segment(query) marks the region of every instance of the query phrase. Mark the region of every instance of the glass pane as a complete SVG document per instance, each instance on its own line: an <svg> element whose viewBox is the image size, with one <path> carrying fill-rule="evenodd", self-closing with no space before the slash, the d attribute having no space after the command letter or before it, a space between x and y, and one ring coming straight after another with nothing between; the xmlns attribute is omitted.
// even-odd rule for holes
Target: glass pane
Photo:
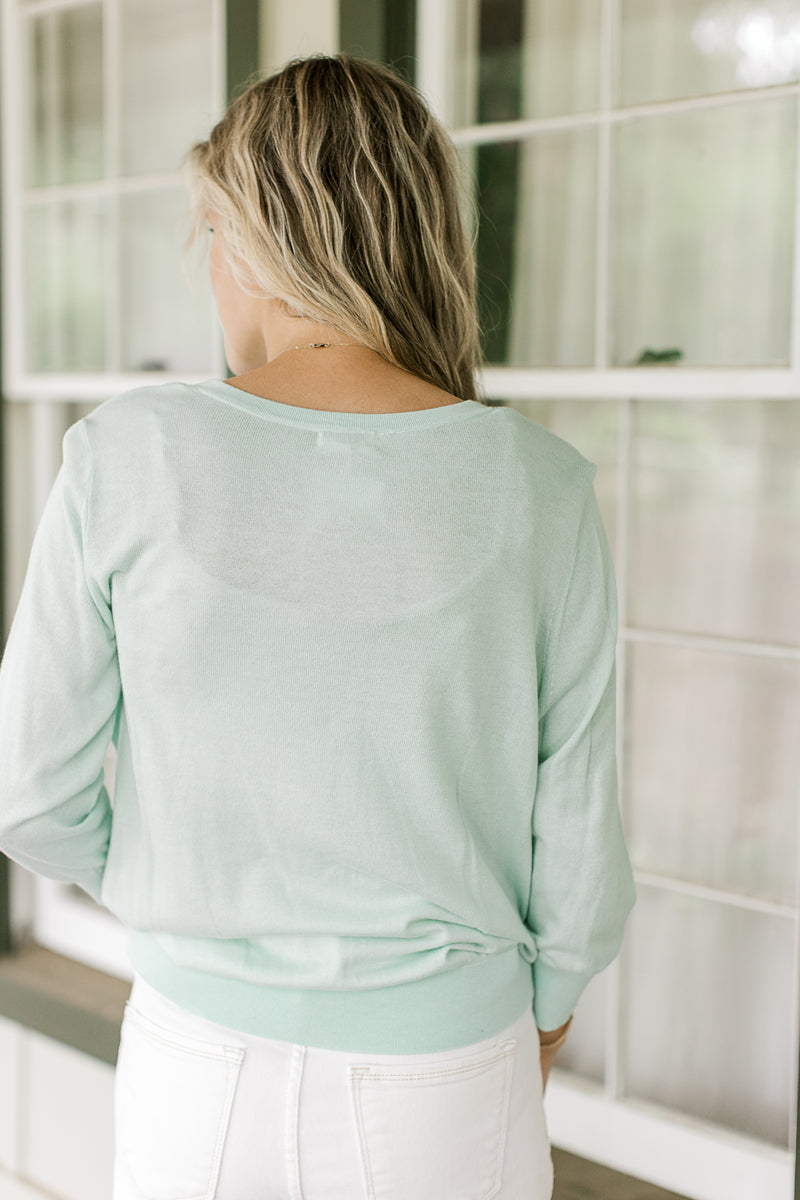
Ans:
<svg viewBox="0 0 800 1200"><path fill-rule="evenodd" d="M795 921L639 886L637 903L630 919L628 936L628 1030L625 1044L629 1095L678 1109L786 1148L789 1143L789 1101L793 1068L792 1034L794 1010L792 986Z"/></svg>
<svg viewBox="0 0 800 1200"><path fill-rule="evenodd" d="M620 0L621 39L620 104L624 105L789 83L800 78L800 7L796 0L728 0L724 3L709 4L707 0Z"/></svg>
<svg viewBox="0 0 800 1200"><path fill-rule="evenodd" d="M171 0L168 5L161 0L120 0L121 41L121 169L124 174L178 169L180 160L192 141L207 136L218 115L212 109L212 0Z"/></svg>
<svg viewBox="0 0 800 1200"><path fill-rule="evenodd" d="M31 89L28 106L29 129L26 144L28 150L27 179L30 186L70 183L103 178L103 87L102 8L100 4L84 4L77 7L50 12L29 19L27 42L28 74Z"/></svg>
<svg viewBox="0 0 800 1200"><path fill-rule="evenodd" d="M636 365L645 350L677 350L680 362L692 366L785 366L789 364L797 100L791 97L703 111L652 117L627 123L614 131L613 342L613 366Z"/></svg>
<svg viewBox="0 0 800 1200"><path fill-rule="evenodd" d="M122 369L132 371L155 370L213 372L213 355L215 331L213 295L207 269L198 269L197 277L183 275L180 250L188 227L187 196L178 188L134 193L121 197ZM190 288L190 282L196 287L196 294Z"/></svg>
<svg viewBox="0 0 800 1200"><path fill-rule="evenodd" d="M582 994L574 1010L574 1018L566 1041L559 1050L555 1064L557 1068L566 1070L602 1084L605 1071L606 1018L607 1006L607 983L611 968L607 968L592 979Z"/></svg>
<svg viewBox="0 0 800 1200"><path fill-rule="evenodd" d="M482 146L472 150L472 160L478 164L472 174L481 217L476 249L480 314L486 362L528 366L591 366L594 361L594 292L595 286L597 135L593 129L541 135L533 139Z"/></svg>
<svg viewBox="0 0 800 1200"><path fill-rule="evenodd" d="M633 625L800 646L800 401L762 401L634 403L629 612Z"/></svg>
<svg viewBox="0 0 800 1200"><path fill-rule="evenodd" d="M107 236L106 200L98 198L29 206L25 218L25 262L26 348L27 370L34 371L104 370L105 366L105 256Z"/></svg>
<svg viewBox="0 0 800 1200"><path fill-rule="evenodd" d="M624 799L628 848L635 868L792 906L797 902L798 782L800 775L800 665L798 661L635 643L628 645Z"/></svg>
<svg viewBox="0 0 800 1200"><path fill-rule="evenodd" d="M594 111L598 104L599 58L601 6L596 0L484 0L470 0L455 6L456 29L454 39L456 50L455 87L453 124L458 127L481 123Z"/></svg>
<svg viewBox="0 0 800 1200"><path fill-rule="evenodd" d="M546 428L571 444L582 454L598 466L594 486L612 553L616 557L617 500L618 494L618 433L619 413L617 401L576 401L559 400L514 400L509 403L527 417Z"/></svg>

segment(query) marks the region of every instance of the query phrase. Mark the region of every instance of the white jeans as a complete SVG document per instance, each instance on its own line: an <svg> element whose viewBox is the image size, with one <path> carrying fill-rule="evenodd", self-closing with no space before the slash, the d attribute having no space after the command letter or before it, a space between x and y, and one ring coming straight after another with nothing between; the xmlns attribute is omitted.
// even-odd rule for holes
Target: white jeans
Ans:
<svg viewBox="0 0 800 1200"><path fill-rule="evenodd" d="M421 1055L381 1055L328 1050L245 1034L191 1014L161 995L136 974L124 1017L115 1078L115 1123L114 1200L490 1200L551 1200L554 1170L543 1108L538 1034L531 1008L500 1034L470 1046Z"/></svg>

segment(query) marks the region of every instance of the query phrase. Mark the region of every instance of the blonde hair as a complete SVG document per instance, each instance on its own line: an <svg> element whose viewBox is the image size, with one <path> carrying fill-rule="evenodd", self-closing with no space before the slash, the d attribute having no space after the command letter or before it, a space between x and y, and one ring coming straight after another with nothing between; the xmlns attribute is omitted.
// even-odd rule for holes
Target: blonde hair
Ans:
<svg viewBox="0 0 800 1200"><path fill-rule="evenodd" d="M183 248L183 257L205 229L209 208L221 217L228 265L238 286L255 298L276 297L298 315L330 325L381 354L388 361L458 397L486 402L477 392L475 373L482 356L477 308L474 245L478 233L472 191L463 185L459 155L444 126L433 116L419 91L388 66L341 53L331 56L319 53L289 61L279 72L251 83L232 101L206 141L194 143L181 162L189 177L191 229ZM462 214L467 213L475 231L470 243Z"/></svg>

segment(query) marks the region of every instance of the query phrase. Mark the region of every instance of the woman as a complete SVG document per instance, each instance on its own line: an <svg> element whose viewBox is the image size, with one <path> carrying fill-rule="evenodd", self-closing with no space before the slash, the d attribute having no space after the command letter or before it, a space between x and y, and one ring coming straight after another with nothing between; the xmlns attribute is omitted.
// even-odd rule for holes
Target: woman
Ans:
<svg viewBox="0 0 800 1200"><path fill-rule="evenodd" d="M115 1076L115 1199L400 1198L546 1200L554 1175L542 1101L548 1071L585 985L617 955L635 895L616 797L615 726L616 595L613 566L593 487L596 468L570 445L508 407L489 407L475 394L480 355L474 260L461 218L467 206L454 146L417 91L388 68L345 55L315 54L251 84L189 157L195 238L206 221L211 232L211 276L233 379L139 387L110 399L66 431L63 462L38 528L0 674L0 848L27 868L80 886L128 926L134 975ZM113 807L102 774L110 740L117 749Z"/></svg>

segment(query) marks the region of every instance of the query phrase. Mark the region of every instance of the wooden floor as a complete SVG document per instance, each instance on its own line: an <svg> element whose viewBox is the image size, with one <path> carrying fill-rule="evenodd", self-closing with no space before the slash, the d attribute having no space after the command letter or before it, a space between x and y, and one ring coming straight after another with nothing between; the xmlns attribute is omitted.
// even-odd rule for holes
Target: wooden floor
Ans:
<svg viewBox="0 0 800 1200"><path fill-rule="evenodd" d="M554 1165L555 1181L552 1200L686 1200L686 1198L573 1155L553 1146L552 1155Z"/></svg>

